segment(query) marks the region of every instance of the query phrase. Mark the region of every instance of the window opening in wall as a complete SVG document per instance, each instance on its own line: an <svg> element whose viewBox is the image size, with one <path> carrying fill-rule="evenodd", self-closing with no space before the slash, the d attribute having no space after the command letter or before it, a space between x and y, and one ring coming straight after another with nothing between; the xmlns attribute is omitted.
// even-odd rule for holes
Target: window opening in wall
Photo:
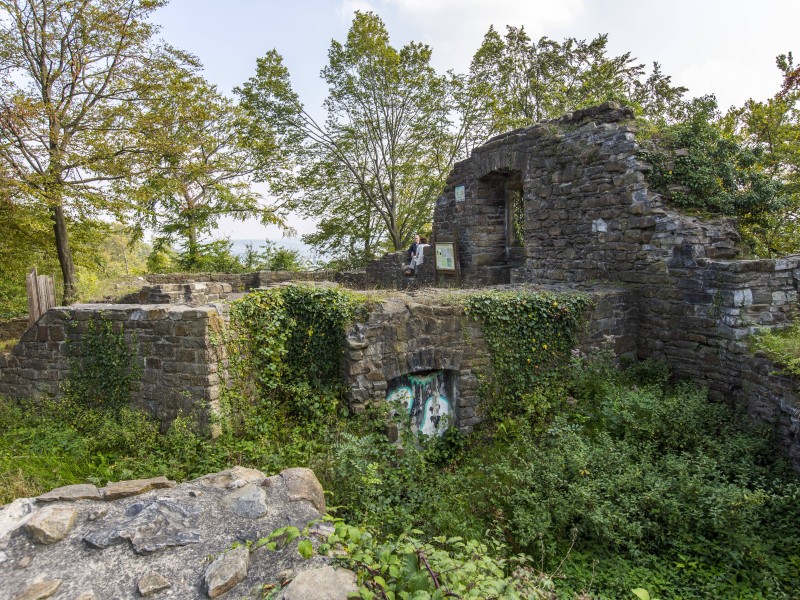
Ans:
<svg viewBox="0 0 800 600"><path fill-rule="evenodd" d="M506 221L507 243L507 247L524 247L524 222L525 216L523 194L522 189L506 189Z"/></svg>

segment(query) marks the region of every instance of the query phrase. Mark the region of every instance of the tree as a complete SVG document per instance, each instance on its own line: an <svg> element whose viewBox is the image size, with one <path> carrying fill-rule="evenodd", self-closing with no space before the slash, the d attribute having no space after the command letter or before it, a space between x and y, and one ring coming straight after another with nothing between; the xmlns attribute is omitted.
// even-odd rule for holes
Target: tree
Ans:
<svg viewBox="0 0 800 600"><path fill-rule="evenodd" d="M28 199L46 208L52 221L56 249L63 279L65 304L71 302L76 294L75 268L68 233L70 220L78 221L105 211L119 211L123 208L107 193L106 182L126 176L124 159L136 150L130 143L127 117L139 105L141 89L134 84L142 79L143 66L150 60L153 50L148 44L156 28L146 20L154 10L165 4L167 0L0 0L0 161L18 198Z"/></svg>
<svg viewBox="0 0 800 600"><path fill-rule="evenodd" d="M659 65L655 62L651 75L644 79L644 65L636 63L629 53L614 57L607 56L607 35L603 34L588 42L569 37L560 43L543 36L538 42L532 41L523 28L509 26L504 37L491 26L472 61L467 82L471 93L480 105L475 125L486 137L512 129L559 117L567 112L611 100L616 100L632 106L640 116L655 117L669 113L679 101L686 88L672 86L670 78L662 73Z"/></svg>
<svg viewBox="0 0 800 600"><path fill-rule="evenodd" d="M433 204L455 155L445 95L446 80L430 66L431 48L413 42L398 50L392 47L383 22L373 13L357 12L344 44L333 40L322 76L330 91L324 105L327 115L323 124L306 111L291 87L288 73L278 52L272 51L257 61L256 74L237 90L251 123L250 133L263 165L269 164L277 148L283 149L277 164L282 165L282 159L291 159L296 170L271 168L267 175L274 193L308 216L319 218L324 226L308 239L317 246L344 248L361 262L372 258L381 244L397 250L407 244L414 232L430 220Z"/></svg>
<svg viewBox="0 0 800 600"><path fill-rule="evenodd" d="M140 235L146 226L154 232L153 243L156 251L177 241L184 247L180 263L186 270L197 270L201 263L201 238L215 228L221 215L232 216L237 219L260 218L263 224L281 222L274 207L265 206L260 195L252 190L253 166L244 147L240 109L234 102L220 94L215 87L189 69L167 64L156 72L160 83L145 100L143 110L137 115L135 129L137 133L136 146L142 150L137 159L140 177L122 180L118 183L119 193L136 201L138 217L136 227Z"/></svg>
<svg viewBox="0 0 800 600"><path fill-rule="evenodd" d="M760 228L753 232L757 242L756 253L770 255L800 252L800 75L800 69L794 65L792 52L776 57L776 64L782 75L781 87L775 95L765 101L748 100L741 109L733 109L726 115L727 127L737 137L741 143L752 150L757 157L756 166L767 176L782 183L781 192L785 200L781 210L772 212Z"/></svg>

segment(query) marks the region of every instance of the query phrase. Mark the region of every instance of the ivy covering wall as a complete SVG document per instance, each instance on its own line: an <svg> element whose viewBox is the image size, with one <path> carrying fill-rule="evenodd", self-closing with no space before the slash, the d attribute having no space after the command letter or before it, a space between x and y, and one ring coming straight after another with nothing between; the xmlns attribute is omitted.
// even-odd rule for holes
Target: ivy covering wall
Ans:
<svg viewBox="0 0 800 600"><path fill-rule="evenodd" d="M547 383L555 381L569 362L589 300L585 295L576 293L562 294L520 291L510 292L489 291L467 296L465 310L468 316L481 321L482 330L491 355L492 373L485 378L482 392L485 414L490 417L500 419L527 411L539 411L545 408L542 394Z"/></svg>

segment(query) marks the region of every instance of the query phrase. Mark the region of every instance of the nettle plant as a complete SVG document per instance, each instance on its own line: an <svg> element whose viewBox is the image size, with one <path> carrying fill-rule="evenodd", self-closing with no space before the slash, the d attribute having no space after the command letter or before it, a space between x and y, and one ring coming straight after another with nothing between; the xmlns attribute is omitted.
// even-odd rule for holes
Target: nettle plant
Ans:
<svg viewBox="0 0 800 600"><path fill-rule="evenodd" d="M563 369L567 367L589 300L585 295L577 293L559 294L544 292L509 292L490 291L469 296L464 309L468 316L481 321L482 330L491 356L491 373L483 374L482 393L485 413L490 417L499 421L521 413L528 413L532 416L541 416L549 409L548 388L557 382Z"/></svg>

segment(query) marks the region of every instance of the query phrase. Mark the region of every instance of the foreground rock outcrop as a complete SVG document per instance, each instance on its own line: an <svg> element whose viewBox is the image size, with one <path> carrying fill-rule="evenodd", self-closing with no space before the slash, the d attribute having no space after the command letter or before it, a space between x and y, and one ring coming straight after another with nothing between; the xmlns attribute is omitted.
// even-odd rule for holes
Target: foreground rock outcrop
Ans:
<svg viewBox="0 0 800 600"><path fill-rule="evenodd" d="M274 552L251 544L280 527L291 525L301 529L326 513L323 489L310 469L290 468L271 478L256 470L237 467L178 485L162 477L113 483L101 489L85 484L62 487L36 498L19 499L0 509L0 600L34 600L46 598L77 600L137 598L261 598L272 592L275 599L302 598L309 600L344 600L357 589L353 572L333 569L319 557L305 561L298 553L296 542ZM312 542L322 539L332 530L325 523L311 527Z"/></svg>

